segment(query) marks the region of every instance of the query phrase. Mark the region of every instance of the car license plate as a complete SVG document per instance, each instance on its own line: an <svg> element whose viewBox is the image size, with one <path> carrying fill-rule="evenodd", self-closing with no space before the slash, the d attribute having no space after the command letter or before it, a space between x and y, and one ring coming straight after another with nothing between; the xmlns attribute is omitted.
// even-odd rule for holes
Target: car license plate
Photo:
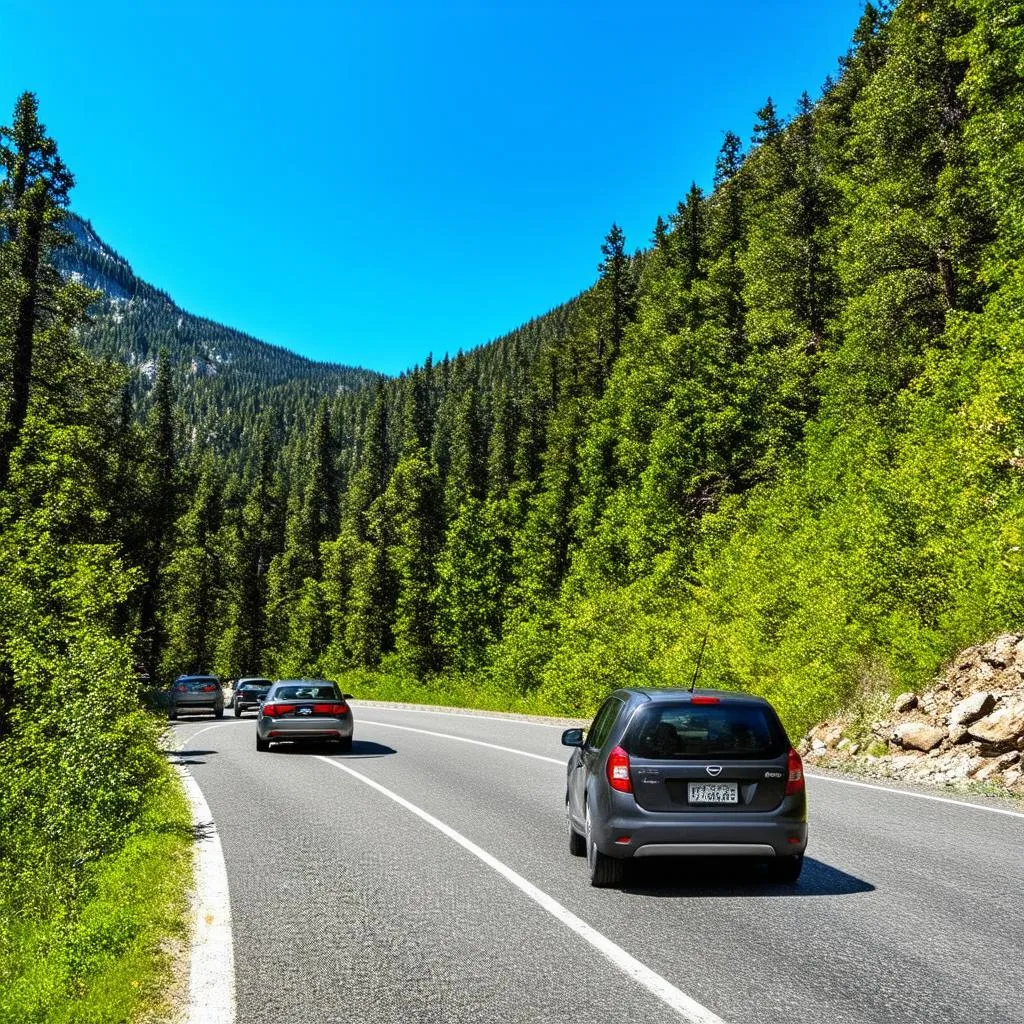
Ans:
<svg viewBox="0 0 1024 1024"><path fill-rule="evenodd" d="M690 782L688 788L688 799L690 803L738 803L738 790L737 783L733 782L716 783Z"/></svg>

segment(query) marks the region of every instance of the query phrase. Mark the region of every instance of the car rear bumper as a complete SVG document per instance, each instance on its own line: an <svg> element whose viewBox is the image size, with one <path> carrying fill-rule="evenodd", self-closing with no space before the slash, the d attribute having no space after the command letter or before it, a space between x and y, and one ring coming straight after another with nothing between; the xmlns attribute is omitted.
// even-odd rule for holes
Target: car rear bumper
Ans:
<svg viewBox="0 0 1024 1024"><path fill-rule="evenodd" d="M601 823L592 822L594 839L598 849L606 855L619 858L666 856L744 856L757 857L801 855L806 849L808 832L804 800L787 799L776 812L767 812L705 815L650 812L637 807L618 808Z"/></svg>
<svg viewBox="0 0 1024 1024"><path fill-rule="evenodd" d="M257 724L258 733L263 740L284 742L325 739L345 739L351 737L353 732L352 718L342 719L323 717L311 717L300 719L260 719Z"/></svg>

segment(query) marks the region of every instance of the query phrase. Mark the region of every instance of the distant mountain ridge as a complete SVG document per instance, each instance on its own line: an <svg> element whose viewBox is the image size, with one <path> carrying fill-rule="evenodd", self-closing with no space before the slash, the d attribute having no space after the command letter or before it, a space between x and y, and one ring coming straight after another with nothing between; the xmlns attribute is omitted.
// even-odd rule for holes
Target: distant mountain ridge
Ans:
<svg viewBox="0 0 1024 1024"><path fill-rule="evenodd" d="M137 277L128 261L102 240L89 221L72 213L65 223L73 242L54 254L53 261L62 275L104 293L91 326L83 334L83 342L92 353L137 368L142 378L151 378L157 355L164 348L177 368L184 392L190 389L189 379L200 381L216 378L231 380L233 387L267 389L299 382L327 397L383 379L383 374L355 367L311 360L216 322L187 312L176 304L168 294Z"/></svg>

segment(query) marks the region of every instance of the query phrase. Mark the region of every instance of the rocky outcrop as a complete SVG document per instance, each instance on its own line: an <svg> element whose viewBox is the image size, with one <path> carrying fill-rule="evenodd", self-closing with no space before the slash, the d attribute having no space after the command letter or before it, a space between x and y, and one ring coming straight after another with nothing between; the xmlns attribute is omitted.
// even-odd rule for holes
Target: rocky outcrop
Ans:
<svg viewBox="0 0 1024 1024"><path fill-rule="evenodd" d="M937 680L921 694L902 693L876 712L865 728L862 716L842 715L819 724L804 737L798 748L810 762L912 781L954 786L975 782L1001 787L1024 798L1024 634L1006 634L960 653Z"/></svg>

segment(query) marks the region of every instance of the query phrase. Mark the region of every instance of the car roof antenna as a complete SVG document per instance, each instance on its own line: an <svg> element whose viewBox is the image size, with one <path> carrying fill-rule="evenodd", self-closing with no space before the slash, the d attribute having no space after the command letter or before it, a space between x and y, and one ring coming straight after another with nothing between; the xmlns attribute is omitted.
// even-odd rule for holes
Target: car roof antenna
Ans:
<svg viewBox="0 0 1024 1024"><path fill-rule="evenodd" d="M706 646L708 637L710 631L706 630L703 639L690 687L690 692L693 693L698 679Z"/></svg>

